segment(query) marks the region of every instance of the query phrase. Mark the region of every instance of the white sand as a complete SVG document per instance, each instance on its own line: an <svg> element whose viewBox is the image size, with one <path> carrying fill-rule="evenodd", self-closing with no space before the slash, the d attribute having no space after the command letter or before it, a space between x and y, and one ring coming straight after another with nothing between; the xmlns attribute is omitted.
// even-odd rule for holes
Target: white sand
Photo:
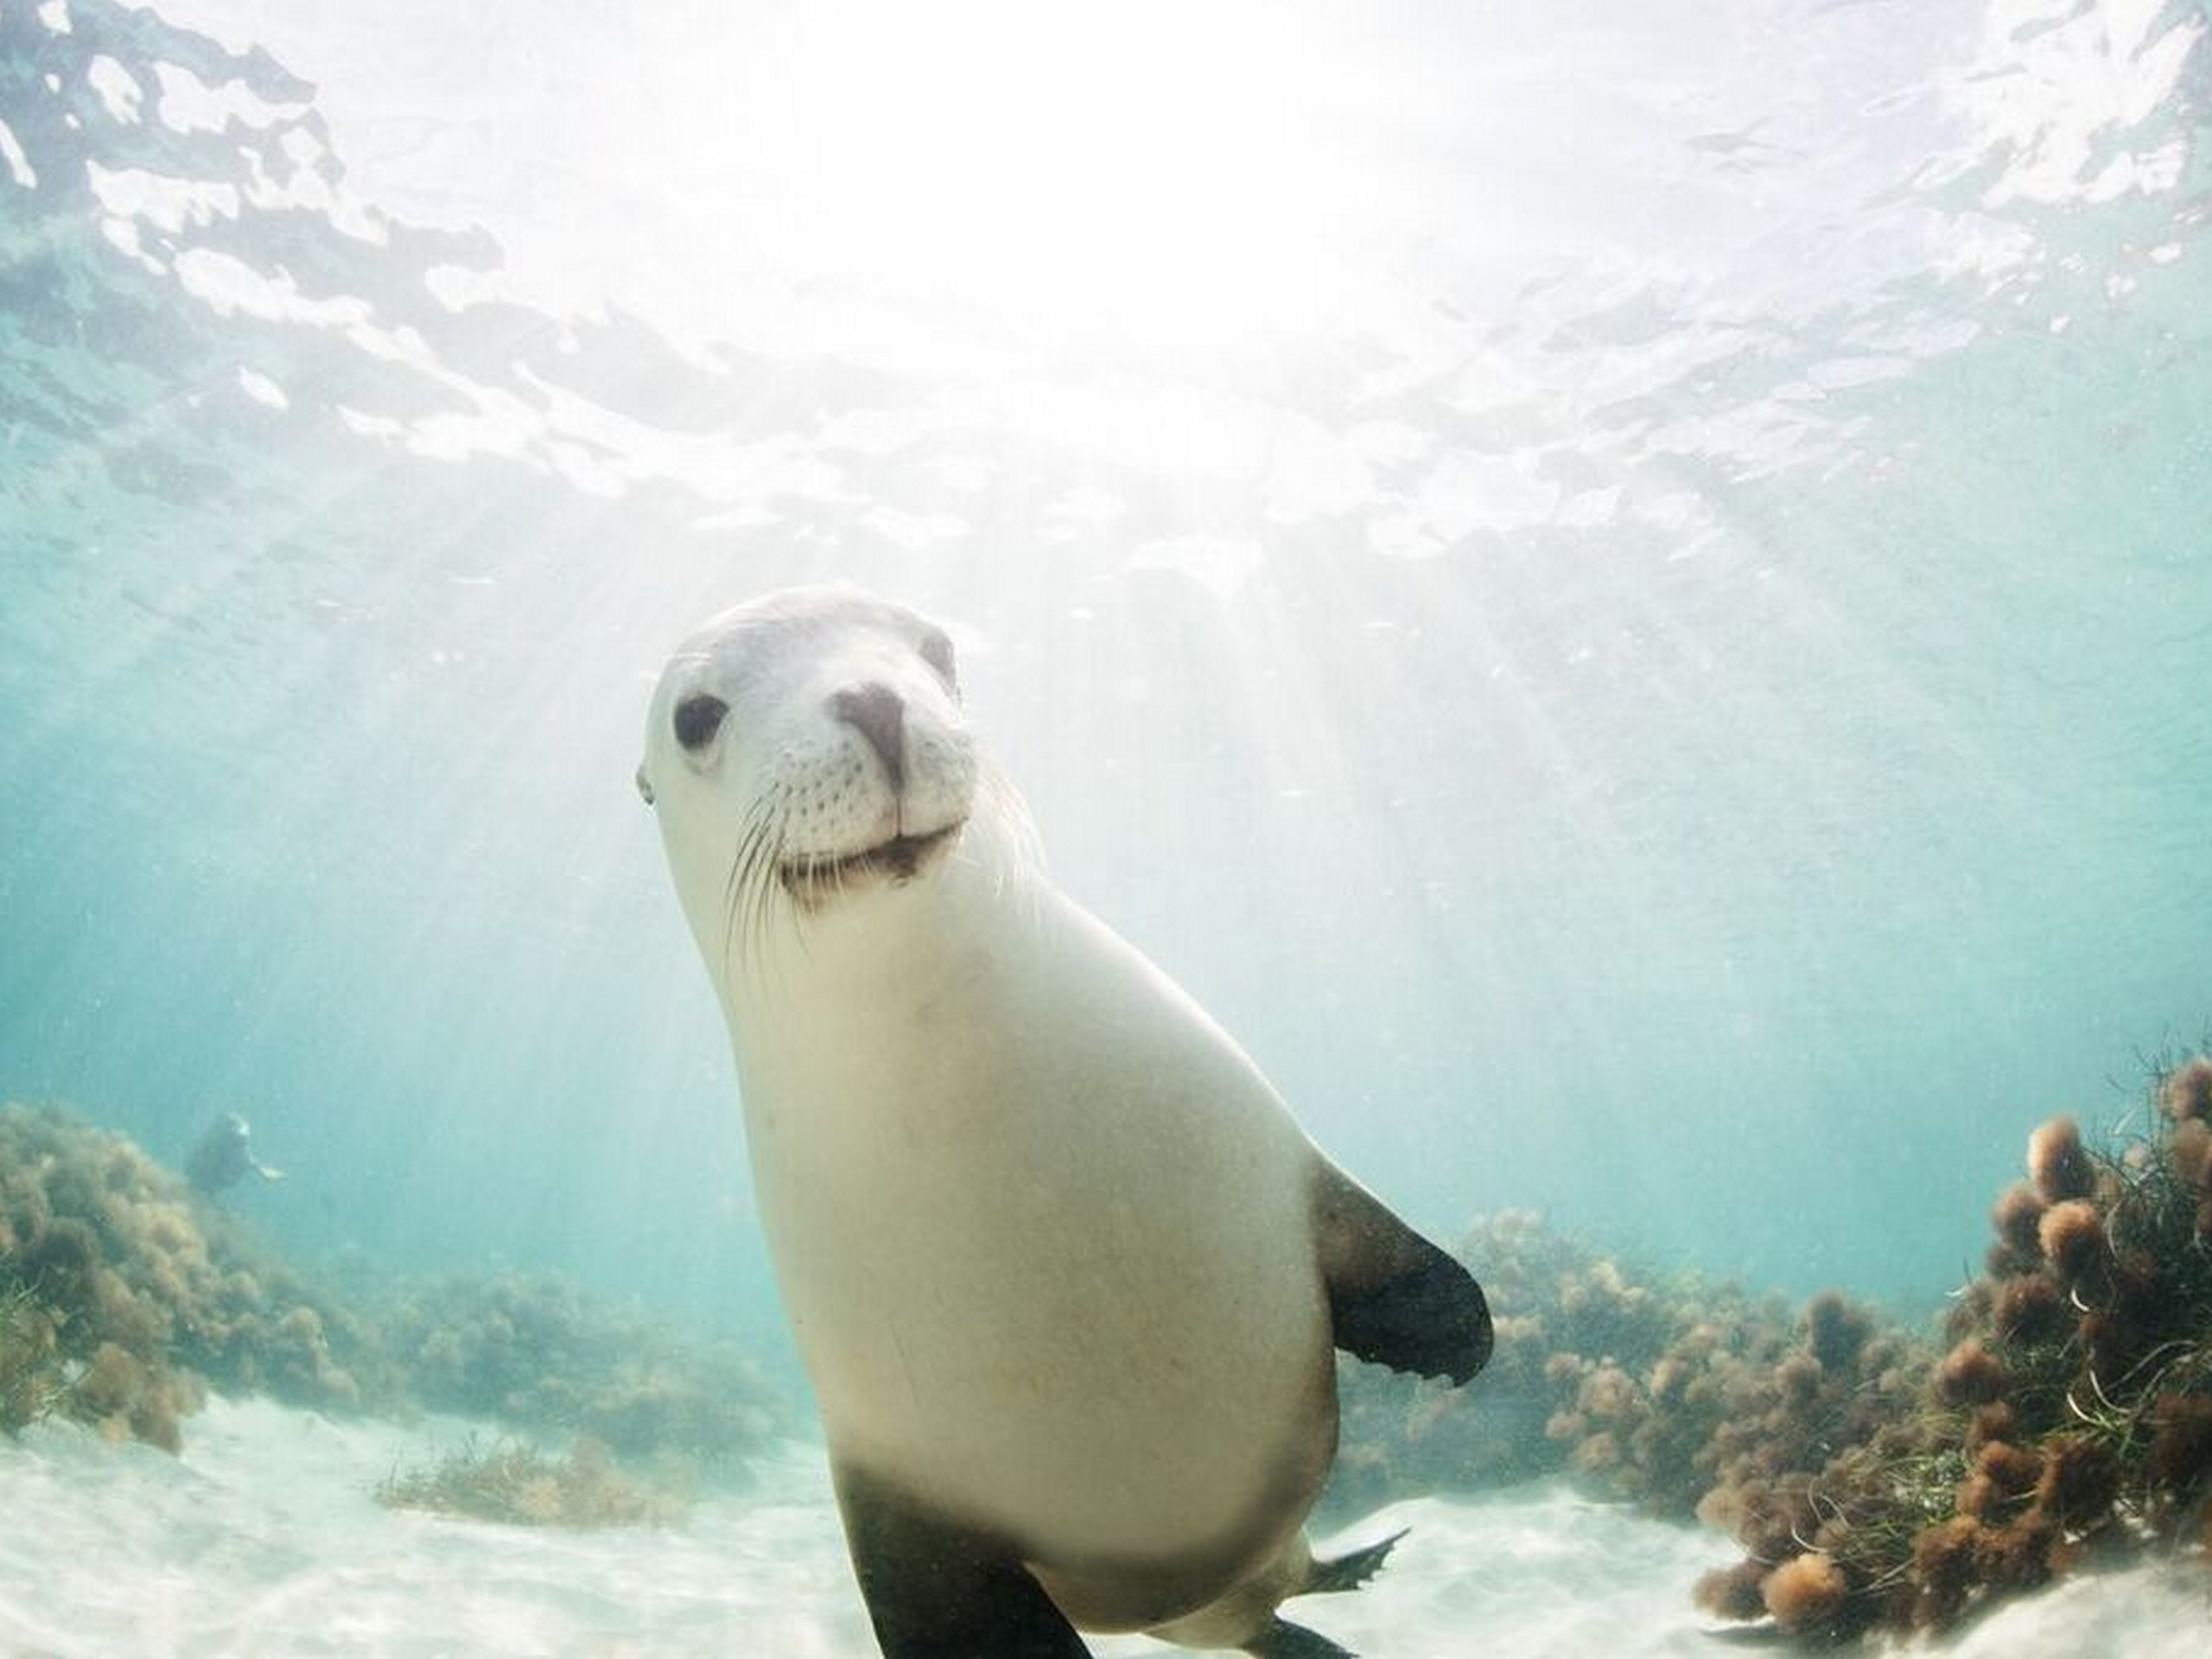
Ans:
<svg viewBox="0 0 2212 1659"><path fill-rule="evenodd" d="M266 1402L217 1402L188 1422L185 1456L111 1446L68 1426L42 1426L0 1447L0 1652L13 1659L189 1656L577 1656L581 1659L862 1659L872 1654L817 1452L790 1446L746 1496L704 1498L678 1528L572 1533L452 1522L380 1509L369 1492L396 1464L415 1465L457 1443L467 1425L338 1423ZM1373 1659L1723 1654L1687 1600L1695 1574L1728 1558L1725 1540L1584 1501L1549 1485L1473 1502L1396 1504L1336 1541L1358 1542L1403 1524L1414 1529L1377 1583L1356 1595L1306 1601L1299 1616ZM2212 1648L2212 1569L2191 1559L2079 1578L2009 1607L1943 1650L1964 1659L2126 1655L2127 1659L2202 1659ZM1096 1642L1102 1656L1170 1652L1138 1637Z"/></svg>

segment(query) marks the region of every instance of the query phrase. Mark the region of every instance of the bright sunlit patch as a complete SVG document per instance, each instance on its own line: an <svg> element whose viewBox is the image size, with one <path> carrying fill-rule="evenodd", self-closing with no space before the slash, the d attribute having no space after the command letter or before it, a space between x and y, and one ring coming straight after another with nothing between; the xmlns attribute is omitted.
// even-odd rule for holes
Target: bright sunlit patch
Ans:
<svg viewBox="0 0 2212 1659"><path fill-rule="evenodd" d="M1320 332L1333 318L1373 308L1376 288L1438 220L1424 140L1465 96L1410 86L1423 54L1337 0L1184 7L1157 0L1074 9L999 0L764 0L741 6L690 0L631 9L597 0L532 12L524 62L507 11L409 1L372 29L340 0L164 0L192 22L313 70L316 104L346 156L338 200L358 195L406 222L487 230L501 247L500 297L569 317L619 303L703 362L721 344L779 357L835 356L906 372L972 374L1056 353L1056 367L1096 346L1233 350ZM172 128L213 130L232 118L260 130L297 111L162 62L153 109Z"/></svg>
<svg viewBox="0 0 2212 1659"><path fill-rule="evenodd" d="M236 378L240 391L253 402L280 411L289 407L289 398L281 387L265 376L242 365L238 370Z"/></svg>
<svg viewBox="0 0 2212 1659"><path fill-rule="evenodd" d="M4 121L0 121L0 162L4 162L10 175L17 187L26 189L35 189L38 184L37 175L18 139Z"/></svg>
<svg viewBox="0 0 2212 1659"><path fill-rule="evenodd" d="M1328 248L1351 193L1330 148L1328 64L1255 5L1190 8L1146 1L1077 13L1010 0L961 0L948 6L840 7L824 13L794 49L792 157L807 187L790 228L822 266L861 281L883 278L1024 314L1088 317L1148 334L1217 336L1305 321L1325 299L1334 267Z"/></svg>
<svg viewBox="0 0 2212 1659"><path fill-rule="evenodd" d="M1982 60L1953 79L1948 92L1975 128L1974 145L1929 169L1933 178L1968 170L1985 155L2010 158L1984 198L1993 207L2017 200L2048 203L2108 200L2132 189L2148 195L2171 188L2179 179L2180 154L2154 147L2139 154L2116 145L2168 103L2212 23L2139 0L2076 10L2046 0L1993 0L1985 22Z"/></svg>
<svg viewBox="0 0 2212 1659"><path fill-rule="evenodd" d="M1232 599L1262 563L1263 551L1258 541L1250 539L1189 534L1142 543L1128 558L1128 569L1162 569L1176 572L1203 586L1224 600Z"/></svg>
<svg viewBox="0 0 2212 1659"><path fill-rule="evenodd" d="M138 120L143 92L135 77L116 59L102 53L92 57L86 73L86 81L99 98L110 118L125 124L135 124Z"/></svg>
<svg viewBox="0 0 2212 1659"><path fill-rule="evenodd" d="M270 104L258 97L241 79L212 86L188 69L172 63L158 62L153 67L161 89L157 106L160 119L173 130L183 134L223 131L233 120L258 130L298 118L306 105Z"/></svg>

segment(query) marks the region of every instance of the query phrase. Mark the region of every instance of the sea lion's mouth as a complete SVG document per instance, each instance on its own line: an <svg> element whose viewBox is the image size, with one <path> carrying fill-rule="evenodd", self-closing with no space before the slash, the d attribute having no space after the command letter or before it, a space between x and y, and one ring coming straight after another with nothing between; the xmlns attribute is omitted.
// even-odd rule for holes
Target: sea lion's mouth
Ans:
<svg viewBox="0 0 2212 1659"><path fill-rule="evenodd" d="M912 879L930 861L947 849L965 825L964 817L936 830L919 835L899 834L872 848L846 855L801 855L782 861L778 872L785 890L797 899L811 903L828 899L841 891L886 879L895 886Z"/></svg>

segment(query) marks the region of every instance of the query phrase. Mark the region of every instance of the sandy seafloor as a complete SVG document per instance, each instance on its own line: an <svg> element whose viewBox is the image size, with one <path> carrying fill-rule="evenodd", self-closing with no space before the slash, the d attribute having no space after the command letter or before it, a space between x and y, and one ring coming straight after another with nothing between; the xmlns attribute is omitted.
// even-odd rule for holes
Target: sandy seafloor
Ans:
<svg viewBox="0 0 2212 1659"><path fill-rule="evenodd" d="M12 1659L184 1656L537 1656L863 1659L871 1653L818 1450L790 1444L741 1494L703 1496L679 1526L660 1529L524 1530L385 1510L370 1495L385 1473L457 1445L467 1424L340 1422L265 1402L216 1402L190 1421L181 1459L138 1446L111 1446L76 1427L41 1424L0 1449L0 1651ZM1371 1659L1714 1654L1736 1650L1688 1605L1687 1587L1699 1572L1728 1558L1725 1541L1543 1484L1472 1501L1402 1503L1349 1529L1338 1542L1358 1542L1400 1525L1414 1529L1383 1577L1359 1595L1304 1602L1302 1618ZM2201 1659L2212 1647L2212 1575L2199 1559L2089 1573L2006 1607L1940 1649L1957 1656L2123 1656L2129 1659ZM1140 1637L1093 1639L1102 1656L1173 1651Z"/></svg>

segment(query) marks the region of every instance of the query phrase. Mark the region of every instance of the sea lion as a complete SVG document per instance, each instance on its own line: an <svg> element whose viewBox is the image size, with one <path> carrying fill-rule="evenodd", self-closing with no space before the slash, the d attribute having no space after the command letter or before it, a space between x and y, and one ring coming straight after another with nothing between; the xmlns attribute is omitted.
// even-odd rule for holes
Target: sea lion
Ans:
<svg viewBox="0 0 2212 1659"><path fill-rule="evenodd" d="M1024 807L969 731L948 634L906 609L847 588L772 594L717 616L676 651L652 694L639 791L656 810L675 885L731 1032L759 1205L786 1311L820 1407L852 1559L881 1649L892 1659L1038 1659L1087 1654L1077 1630L1144 1630L1167 1641L1287 1659L1344 1651L1276 1612L1286 1597L1362 1583L1395 1539L1332 1562L1313 1561L1301 1529L1336 1450L1333 1344L1363 1358L1462 1383L1488 1358L1491 1322L1476 1281L1319 1153L1245 1053L1161 971L1046 879Z"/></svg>

